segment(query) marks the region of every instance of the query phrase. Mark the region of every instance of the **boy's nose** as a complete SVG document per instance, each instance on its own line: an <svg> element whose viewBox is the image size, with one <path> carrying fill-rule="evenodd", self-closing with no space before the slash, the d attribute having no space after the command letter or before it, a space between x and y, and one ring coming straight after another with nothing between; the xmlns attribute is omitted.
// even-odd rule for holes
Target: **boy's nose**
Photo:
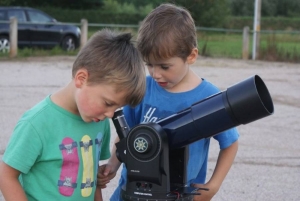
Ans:
<svg viewBox="0 0 300 201"><path fill-rule="evenodd" d="M115 111L114 110L110 110L106 112L105 115L106 117L111 118L113 117Z"/></svg>
<svg viewBox="0 0 300 201"><path fill-rule="evenodd" d="M157 79L161 77L161 74L159 68L155 67L153 67L152 70L151 74L154 79Z"/></svg>

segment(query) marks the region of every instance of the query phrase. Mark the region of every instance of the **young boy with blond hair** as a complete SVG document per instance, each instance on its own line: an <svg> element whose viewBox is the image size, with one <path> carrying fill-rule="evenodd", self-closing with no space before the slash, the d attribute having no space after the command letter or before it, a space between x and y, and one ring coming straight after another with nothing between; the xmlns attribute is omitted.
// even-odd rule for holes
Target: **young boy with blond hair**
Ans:
<svg viewBox="0 0 300 201"><path fill-rule="evenodd" d="M108 118L112 117L116 109L125 105L136 106L143 98L145 91L145 71L142 59L138 51L131 41L131 33L118 33L105 29L94 34L80 51L73 65L72 74L72 80L63 88L48 96L32 108L24 113L15 128L0 164L0 189L6 201L40 200L47 201L90 201L94 200L102 201L101 189L96 185L99 160L104 160L110 157L109 145L110 141L110 124Z"/></svg>

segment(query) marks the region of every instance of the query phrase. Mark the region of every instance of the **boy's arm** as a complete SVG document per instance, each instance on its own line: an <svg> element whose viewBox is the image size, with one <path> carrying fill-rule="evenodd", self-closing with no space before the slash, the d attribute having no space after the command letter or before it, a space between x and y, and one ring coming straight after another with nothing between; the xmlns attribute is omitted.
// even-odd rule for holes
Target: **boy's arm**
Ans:
<svg viewBox="0 0 300 201"><path fill-rule="evenodd" d="M95 194L94 199L94 201L103 201L102 194L102 192L100 186L96 186Z"/></svg>
<svg viewBox="0 0 300 201"><path fill-rule="evenodd" d="M107 164L100 166L97 176L97 185L101 188L106 188L106 184L108 183L115 177L118 170L121 164L121 162L117 159L116 152L116 146L113 146L111 153L111 156ZM117 136L113 144L119 142L119 138Z"/></svg>
<svg viewBox="0 0 300 201"><path fill-rule="evenodd" d="M20 172L17 170L11 167L2 161L1 160L0 167L0 189L6 201L16 201L14 200L23 201L27 201L27 199L24 191L18 179Z"/></svg>
<svg viewBox="0 0 300 201"><path fill-rule="evenodd" d="M211 200L213 196L217 193L221 185L230 169L232 165L238 149L238 141L236 141L230 146L222 150L220 150L216 166L212 175L210 179L205 185L198 184L192 185L195 187L209 188L209 191L200 190L201 195L199 196L194 196L194 201L202 201Z"/></svg>

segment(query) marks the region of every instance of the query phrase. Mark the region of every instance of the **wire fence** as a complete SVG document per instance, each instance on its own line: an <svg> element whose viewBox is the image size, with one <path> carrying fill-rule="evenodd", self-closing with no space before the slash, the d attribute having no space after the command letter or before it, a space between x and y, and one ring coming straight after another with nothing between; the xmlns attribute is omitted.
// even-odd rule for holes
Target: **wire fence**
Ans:
<svg viewBox="0 0 300 201"><path fill-rule="evenodd" d="M197 31L199 53L205 56L216 57L243 58L243 39L244 41L243 30L237 29L214 28L206 27L196 27ZM275 60L279 61L283 60L287 61L300 62L300 31L280 30L262 30L259 32L260 36L260 46L258 59L269 60ZM87 25L87 39L95 32L101 29L106 28L115 29L119 31L132 32L136 37L139 26L138 24L111 24L89 23ZM249 29L249 39L245 39L249 41L248 50L249 53L247 57L249 60L251 57L253 36L253 30ZM60 24L73 25L80 27L82 27L82 23L68 23L70 22L63 23L59 22ZM0 23L11 23L8 21L0 21ZM54 25L57 23L45 23L48 25ZM22 24L29 24L31 23L26 23L22 22Z"/></svg>
<svg viewBox="0 0 300 201"><path fill-rule="evenodd" d="M238 59L242 58L243 52L243 42L244 38L242 29L230 29L218 28L200 27L196 27L197 31L198 39L198 45L199 51L203 56L220 57L238 58ZM291 61L300 62L300 31L278 30L260 30L260 40L259 59L274 60L286 60ZM91 23L88 24L89 30L89 35L90 35L95 31L104 28L109 28L116 29L120 31L130 31L136 33L140 25L111 24L101 24ZM249 29L249 38L245 40L249 40L248 51L248 55L247 57L249 60L252 56L253 36L253 30Z"/></svg>

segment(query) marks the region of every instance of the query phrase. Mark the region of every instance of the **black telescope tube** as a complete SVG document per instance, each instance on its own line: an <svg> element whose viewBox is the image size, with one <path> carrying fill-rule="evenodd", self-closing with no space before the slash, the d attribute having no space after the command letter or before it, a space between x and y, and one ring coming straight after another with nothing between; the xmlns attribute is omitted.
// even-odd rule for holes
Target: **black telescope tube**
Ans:
<svg viewBox="0 0 300 201"><path fill-rule="evenodd" d="M274 110L273 103L270 95L266 86L262 80L258 75L255 75L230 87L226 90L218 93L194 104L190 107L184 110L157 122L164 130L168 134L169 146L171 149L183 147L196 141L205 138L211 137L219 133L239 125L242 124L246 124L272 114Z"/></svg>

